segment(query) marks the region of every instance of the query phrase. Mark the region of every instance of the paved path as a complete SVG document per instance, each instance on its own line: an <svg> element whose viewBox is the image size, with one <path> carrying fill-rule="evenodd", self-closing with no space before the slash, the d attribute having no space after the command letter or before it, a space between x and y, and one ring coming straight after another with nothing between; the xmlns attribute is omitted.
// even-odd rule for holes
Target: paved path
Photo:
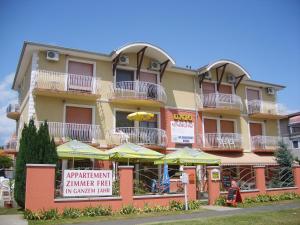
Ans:
<svg viewBox="0 0 300 225"><path fill-rule="evenodd" d="M257 207L249 208L241 208L234 210L220 210L220 207L217 207L214 211L213 207L209 210L201 211L188 214L173 215L154 217L140 218L132 219L112 220L108 221L90 222L86 222L77 225L132 225L152 223L156 223L168 221L189 220L191 219L204 218L235 215L240 214L260 212L276 211L290 209L300 208L300 202L294 202L292 203L281 203L274 205L261 206Z"/></svg>
<svg viewBox="0 0 300 225"><path fill-rule="evenodd" d="M26 225L28 224L26 220L23 219L23 214L19 214L17 215L0 215L0 224L3 225Z"/></svg>

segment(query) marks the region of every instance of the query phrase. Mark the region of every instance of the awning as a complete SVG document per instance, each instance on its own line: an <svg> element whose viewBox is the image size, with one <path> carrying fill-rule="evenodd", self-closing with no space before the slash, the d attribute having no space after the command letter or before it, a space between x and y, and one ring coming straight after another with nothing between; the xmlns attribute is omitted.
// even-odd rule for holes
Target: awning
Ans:
<svg viewBox="0 0 300 225"><path fill-rule="evenodd" d="M256 166L271 165L278 165L276 161L274 156L262 156L252 153L238 153L240 154L235 154L223 155L225 154L219 155L221 154L216 155L220 160L221 158L221 166L238 165L252 165Z"/></svg>

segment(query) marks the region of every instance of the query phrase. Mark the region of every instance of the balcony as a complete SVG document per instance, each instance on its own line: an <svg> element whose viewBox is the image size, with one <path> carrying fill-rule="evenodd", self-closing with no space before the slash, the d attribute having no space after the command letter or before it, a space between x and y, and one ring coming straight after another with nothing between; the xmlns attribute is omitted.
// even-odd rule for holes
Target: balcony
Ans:
<svg viewBox="0 0 300 225"><path fill-rule="evenodd" d="M251 139L251 144L252 150L253 152L262 153L272 153L277 150L279 146L279 142L282 142L286 144L289 149L291 147L291 143L289 139L290 138L285 137L273 136L252 136Z"/></svg>
<svg viewBox="0 0 300 225"><path fill-rule="evenodd" d="M20 116L20 108L19 104L9 104L6 110L7 116L7 117L11 119L18 120Z"/></svg>
<svg viewBox="0 0 300 225"><path fill-rule="evenodd" d="M203 135L205 136L200 135L200 142L201 150L205 151L218 152L225 151L235 152L239 152L243 151L242 146L242 138L240 134L236 133L207 133Z"/></svg>
<svg viewBox="0 0 300 225"><path fill-rule="evenodd" d="M133 127L119 127L112 131L112 135L114 144L121 144L125 142L129 142L141 145L157 147L165 147L167 143L167 136L165 130L160 129L156 128L147 128L141 127L137 128Z"/></svg>
<svg viewBox="0 0 300 225"><path fill-rule="evenodd" d="M248 113L251 118L266 119L280 119L284 117L284 112L280 107L280 105L274 102L258 100L252 100L247 102L249 103L247 104L248 108Z"/></svg>
<svg viewBox="0 0 300 225"><path fill-rule="evenodd" d="M232 94L215 93L212 93L208 94L204 94L200 95L199 99L200 103L200 110L205 112L218 113L227 113L231 114L238 115L240 114L243 108L242 102L240 97L236 95Z"/></svg>
<svg viewBox="0 0 300 225"><path fill-rule="evenodd" d="M63 142L71 140L77 140L82 142L91 143L96 143L100 140L101 136L101 130L99 125L85 124L68 123L56 122L47 122L50 136L54 137L56 142ZM38 120L37 124L38 126L42 123L44 122Z"/></svg>
<svg viewBox="0 0 300 225"><path fill-rule="evenodd" d="M161 106L165 104L167 100L167 97L164 88L160 85L152 83L140 81L124 81L120 82L116 82L111 91L110 99L112 102L129 104L136 105L157 106Z"/></svg>
<svg viewBox="0 0 300 225"><path fill-rule="evenodd" d="M38 70L36 73L36 79L35 84L34 93L38 95L50 96L71 98L84 99L96 99L100 97L100 79L94 77L82 75L73 74L42 70Z"/></svg>

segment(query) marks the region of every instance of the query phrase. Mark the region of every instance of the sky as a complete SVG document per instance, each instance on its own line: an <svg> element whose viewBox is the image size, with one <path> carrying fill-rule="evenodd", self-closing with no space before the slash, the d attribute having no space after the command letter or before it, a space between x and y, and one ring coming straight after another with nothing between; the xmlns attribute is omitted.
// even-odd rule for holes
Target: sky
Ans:
<svg viewBox="0 0 300 225"><path fill-rule="evenodd" d="M279 93L278 100L289 112L300 111L300 75L299 71L300 61L300 0L197 0L193 1L185 0L146 1L136 0L119 1L75 0L53 0L49 1L35 0L18 1L12 0L0 0L0 145L4 143L15 129L15 121L6 118L6 108L9 103L16 102L17 94L10 90L22 46L24 41L32 41L97 52L107 53L127 43L138 41L149 42L162 48L175 59L177 66L190 66L195 69L219 59L229 59L237 62L245 68L253 79L285 85L288 87Z"/></svg>

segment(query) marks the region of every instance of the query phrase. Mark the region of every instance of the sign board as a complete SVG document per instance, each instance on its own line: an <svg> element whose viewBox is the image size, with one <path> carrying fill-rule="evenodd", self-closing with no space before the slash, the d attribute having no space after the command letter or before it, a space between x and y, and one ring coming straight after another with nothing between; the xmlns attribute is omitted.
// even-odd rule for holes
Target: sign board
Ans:
<svg viewBox="0 0 300 225"><path fill-rule="evenodd" d="M194 143L194 124L193 122L181 121L171 121L171 136L172 142L177 143Z"/></svg>
<svg viewBox="0 0 300 225"><path fill-rule="evenodd" d="M225 189L226 190L231 187L231 175L232 174L228 173L224 172L226 173L222 173L222 182L223 186Z"/></svg>
<svg viewBox="0 0 300 225"><path fill-rule="evenodd" d="M192 121L192 115L186 114L174 114L173 117L174 120L187 121Z"/></svg>
<svg viewBox="0 0 300 225"><path fill-rule="evenodd" d="M238 188L232 188L234 187L230 188L229 187L226 201L226 203L234 206L238 206L237 205L238 202L242 202L241 194L240 193L240 189Z"/></svg>
<svg viewBox="0 0 300 225"><path fill-rule="evenodd" d="M184 184L188 184L189 182L189 177L187 173L182 173L182 175L180 177L181 182Z"/></svg>
<svg viewBox="0 0 300 225"><path fill-rule="evenodd" d="M92 196L107 196L112 195L112 170L64 170L63 179L63 197L71 197Z"/></svg>
<svg viewBox="0 0 300 225"><path fill-rule="evenodd" d="M220 170L218 169L212 169L211 172L211 179L214 181L219 181L220 179Z"/></svg>

